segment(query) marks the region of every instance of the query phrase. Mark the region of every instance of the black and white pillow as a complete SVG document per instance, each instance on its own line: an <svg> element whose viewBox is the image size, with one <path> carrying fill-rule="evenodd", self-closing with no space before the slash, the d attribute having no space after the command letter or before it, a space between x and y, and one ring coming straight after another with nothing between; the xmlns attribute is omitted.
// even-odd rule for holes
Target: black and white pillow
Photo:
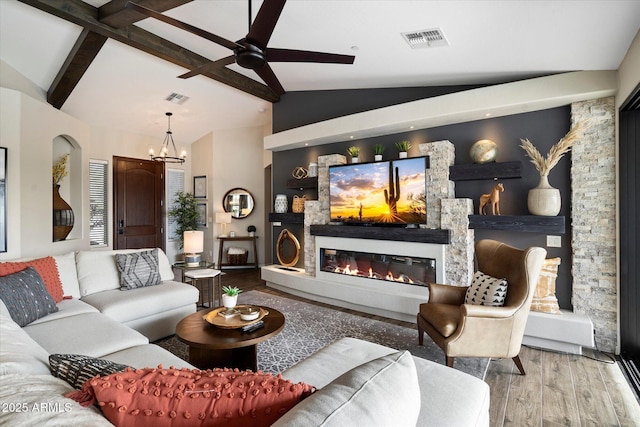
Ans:
<svg viewBox="0 0 640 427"><path fill-rule="evenodd" d="M465 299L465 304L492 306L503 306L504 304L507 292L507 282L505 278L500 279L487 275L477 270L474 275L471 284L466 292Z"/></svg>
<svg viewBox="0 0 640 427"><path fill-rule="evenodd" d="M123 254L116 254L115 257L118 270L120 274L120 290L128 290L143 287L157 285L161 283L161 278L159 270L158 253L157 249L150 250Z"/></svg>
<svg viewBox="0 0 640 427"><path fill-rule="evenodd" d="M82 355L66 354L53 354L49 356L50 371L52 375L63 380L76 389L81 389L84 383L95 376L103 376L118 372L124 371L129 366L116 363L106 360Z"/></svg>
<svg viewBox="0 0 640 427"><path fill-rule="evenodd" d="M58 307L46 288L42 278L35 268L31 267L27 267L26 269L9 275L0 277L0 298L4 303L12 318L19 326L23 327L36 320L47 315L58 311Z"/></svg>

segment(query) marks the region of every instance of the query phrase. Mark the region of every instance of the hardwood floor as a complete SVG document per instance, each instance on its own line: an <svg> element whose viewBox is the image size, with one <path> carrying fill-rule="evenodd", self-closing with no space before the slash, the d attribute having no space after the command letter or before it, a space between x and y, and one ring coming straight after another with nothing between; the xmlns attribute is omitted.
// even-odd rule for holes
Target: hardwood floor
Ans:
<svg viewBox="0 0 640 427"><path fill-rule="evenodd" d="M636 397L623 375L617 363L613 363L604 355L587 350L583 356L541 350L523 346L519 355L528 375L520 376L512 359L490 361L485 379L491 389L490 421L493 426L640 426L640 406ZM243 291L258 290L288 297L390 323L416 329L414 324L331 306L291 295L267 287L260 278L259 270L226 270L222 280L224 285L239 286Z"/></svg>

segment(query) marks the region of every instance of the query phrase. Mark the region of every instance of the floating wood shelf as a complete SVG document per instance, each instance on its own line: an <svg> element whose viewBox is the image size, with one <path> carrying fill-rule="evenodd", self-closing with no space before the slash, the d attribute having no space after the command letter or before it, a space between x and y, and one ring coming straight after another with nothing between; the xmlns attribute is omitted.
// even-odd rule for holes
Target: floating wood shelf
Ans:
<svg viewBox="0 0 640 427"><path fill-rule="evenodd" d="M287 188L294 189L312 189L317 188L318 184L318 177L307 177L300 179L291 179L287 180Z"/></svg>
<svg viewBox="0 0 640 427"><path fill-rule="evenodd" d="M463 164L450 166L449 170L450 174L450 180L455 181L477 180L486 179L500 179L521 178L521 169L522 165L520 161L478 164Z"/></svg>
<svg viewBox="0 0 640 427"><path fill-rule="evenodd" d="M374 226L327 225L311 225L310 229L311 235L333 237L356 238L364 239L385 240L412 242L443 244L450 244L450 235L449 230L437 229L425 229L421 228L411 229L396 227Z"/></svg>
<svg viewBox="0 0 640 427"><path fill-rule="evenodd" d="M474 229L504 230L522 232L554 233L559 234L565 234L565 216L556 216L552 217L531 215L519 216L513 216L473 215L469 215L469 228Z"/></svg>
<svg viewBox="0 0 640 427"><path fill-rule="evenodd" d="M279 222L293 224L304 224L304 213L269 213L269 222Z"/></svg>

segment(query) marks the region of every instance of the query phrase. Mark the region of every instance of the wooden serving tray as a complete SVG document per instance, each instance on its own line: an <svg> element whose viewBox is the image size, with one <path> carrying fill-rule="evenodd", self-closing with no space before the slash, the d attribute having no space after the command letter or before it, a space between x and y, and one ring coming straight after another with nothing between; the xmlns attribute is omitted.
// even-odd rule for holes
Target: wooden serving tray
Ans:
<svg viewBox="0 0 640 427"><path fill-rule="evenodd" d="M227 329L235 329L258 322L260 320L266 316L269 312L260 306L260 315L255 320L246 321L242 320L239 313L231 318L226 318L218 314L227 309L224 307L220 307L209 312L205 315L203 317L207 322L217 327ZM239 305L235 308L249 307L251 305Z"/></svg>

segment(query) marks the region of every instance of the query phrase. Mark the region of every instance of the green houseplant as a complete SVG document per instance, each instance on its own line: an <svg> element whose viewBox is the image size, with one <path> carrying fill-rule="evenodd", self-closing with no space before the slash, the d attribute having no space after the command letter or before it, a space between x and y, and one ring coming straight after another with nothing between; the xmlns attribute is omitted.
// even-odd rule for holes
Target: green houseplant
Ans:
<svg viewBox="0 0 640 427"><path fill-rule="evenodd" d="M378 143L373 146L374 153L374 157L375 161L380 161L382 160L382 156L385 150L385 146L381 144Z"/></svg>
<svg viewBox="0 0 640 427"><path fill-rule="evenodd" d="M411 142L407 140L402 140L404 141L396 142L395 145L399 152L399 157L401 158L405 158L407 157L407 153L412 146Z"/></svg>
<svg viewBox="0 0 640 427"><path fill-rule="evenodd" d="M349 154L352 158L352 163L358 163L359 159L358 160L359 156L360 148L356 146L352 146L347 149L348 156Z"/></svg>
<svg viewBox="0 0 640 427"><path fill-rule="evenodd" d="M176 222L175 238L176 236L180 243L179 247L183 248L184 244L183 235L185 231L193 230L197 230L198 222L197 202L192 193L185 192L177 192L173 203L173 207L168 210L168 217Z"/></svg>
<svg viewBox="0 0 640 427"><path fill-rule="evenodd" d="M237 299L239 294L243 291L237 287L233 286L223 286L222 289L223 294L222 297L223 306L228 310L233 309L237 304Z"/></svg>
<svg viewBox="0 0 640 427"><path fill-rule="evenodd" d="M250 234L248 235L253 237L257 229L256 228L254 225L250 225L247 228L247 232Z"/></svg>

